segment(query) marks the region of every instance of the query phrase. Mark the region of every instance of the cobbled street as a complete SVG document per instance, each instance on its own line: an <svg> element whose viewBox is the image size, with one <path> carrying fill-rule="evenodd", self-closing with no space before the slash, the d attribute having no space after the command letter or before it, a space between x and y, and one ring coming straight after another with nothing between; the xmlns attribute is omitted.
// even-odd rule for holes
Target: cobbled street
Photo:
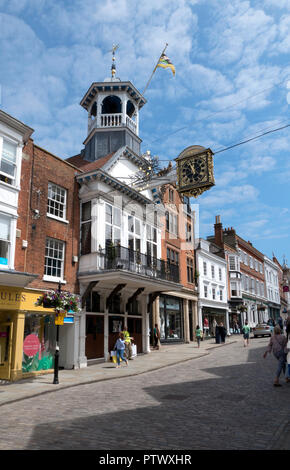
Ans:
<svg viewBox="0 0 290 470"><path fill-rule="evenodd" d="M130 449L151 450L214 449L225 450L250 449L290 449L290 415L289 411L290 385L282 378L282 388L273 388L273 379L276 368L276 360L271 354L264 360L262 356L269 338L250 340L250 348L244 348L241 336L237 342L211 351L207 356L134 377L105 381L59 391L1 406L1 440L0 449L26 450L47 449L119 450Z"/></svg>

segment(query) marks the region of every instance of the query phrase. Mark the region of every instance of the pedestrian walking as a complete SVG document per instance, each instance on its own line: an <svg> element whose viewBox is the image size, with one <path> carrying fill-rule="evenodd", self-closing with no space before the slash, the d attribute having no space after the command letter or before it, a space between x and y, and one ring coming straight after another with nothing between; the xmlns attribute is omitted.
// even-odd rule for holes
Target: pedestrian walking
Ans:
<svg viewBox="0 0 290 470"><path fill-rule="evenodd" d="M159 350L160 346L160 331L158 327L158 324L155 324L155 326L153 330L153 347Z"/></svg>
<svg viewBox="0 0 290 470"><path fill-rule="evenodd" d="M122 361L125 361L127 366L128 366L128 362L127 358L124 357L125 347L125 338L123 334L124 333L120 333L118 338L115 344L114 349L116 352L117 359L117 363L116 368L119 368L120 366L120 359L122 359Z"/></svg>
<svg viewBox="0 0 290 470"><path fill-rule="evenodd" d="M130 336L130 333L128 332L127 325L124 325L124 329L122 332L123 335L125 340L125 351L127 359L132 360L133 360L132 355L132 349L131 340L134 340L134 338Z"/></svg>
<svg viewBox="0 0 290 470"><path fill-rule="evenodd" d="M200 342L203 336L203 334L202 330L198 324L196 327L195 334L196 334L196 338L198 345L198 349L200 346Z"/></svg>
<svg viewBox="0 0 290 470"><path fill-rule="evenodd" d="M250 346L249 345L250 329L250 325L249 327L248 322L246 319L245 324L242 329L243 333L244 343L244 347Z"/></svg>
<svg viewBox="0 0 290 470"><path fill-rule="evenodd" d="M234 334L238 334L239 332L239 328L237 320L234 320L234 326L233 324L234 328Z"/></svg>
<svg viewBox="0 0 290 470"><path fill-rule="evenodd" d="M290 314L288 314L288 316L286 320L286 328L287 342L290 336Z"/></svg>
<svg viewBox="0 0 290 470"><path fill-rule="evenodd" d="M283 320L281 316L281 314L278 318L278 324L282 333L283 333L284 328L283 327Z"/></svg>
<svg viewBox="0 0 290 470"><path fill-rule="evenodd" d="M220 329L220 325L217 324L216 326L215 333L216 344L220 344L221 342L221 336Z"/></svg>
<svg viewBox="0 0 290 470"><path fill-rule="evenodd" d="M286 382L290 383L290 338L287 343L286 349L287 351L287 364L286 369L287 375Z"/></svg>
<svg viewBox="0 0 290 470"><path fill-rule="evenodd" d="M217 322L215 318L214 317L212 324L212 334L214 338L216 334L216 332Z"/></svg>
<svg viewBox="0 0 290 470"><path fill-rule="evenodd" d="M227 335L227 331L222 322L220 322L219 327L219 331L221 339L221 342L224 343L225 343L225 340Z"/></svg>
<svg viewBox="0 0 290 470"><path fill-rule="evenodd" d="M273 354L276 358L278 360L278 364L276 372L275 380L273 385L277 387L281 387L281 384L279 382L280 375L283 370L285 375L286 367L286 350L287 341L285 336L281 334L280 328L278 325L274 327L274 334L271 338L269 343L267 349L262 357L266 358L267 354L273 352Z"/></svg>

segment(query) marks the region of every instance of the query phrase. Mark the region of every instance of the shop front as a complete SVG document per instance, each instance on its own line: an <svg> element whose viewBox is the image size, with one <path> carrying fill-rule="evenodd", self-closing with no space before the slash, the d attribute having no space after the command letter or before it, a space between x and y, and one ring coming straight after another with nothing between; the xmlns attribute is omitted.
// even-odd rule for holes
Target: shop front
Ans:
<svg viewBox="0 0 290 470"><path fill-rule="evenodd" d="M183 299L181 298L170 296L165 295L161 295L159 299L160 330L160 342L173 342L184 341L184 332L183 309Z"/></svg>
<svg viewBox="0 0 290 470"><path fill-rule="evenodd" d="M209 339L215 336L215 327L221 323L227 328L228 323L227 322L227 310L211 307L202 307L202 324L204 336L204 339Z"/></svg>
<svg viewBox="0 0 290 470"><path fill-rule="evenodd" d="M41 293L21 288L0 286L0 379L14 381L48 371L52 372L54 365L54 358L56 334L55 319L54 311L34 304Z"/></svg>

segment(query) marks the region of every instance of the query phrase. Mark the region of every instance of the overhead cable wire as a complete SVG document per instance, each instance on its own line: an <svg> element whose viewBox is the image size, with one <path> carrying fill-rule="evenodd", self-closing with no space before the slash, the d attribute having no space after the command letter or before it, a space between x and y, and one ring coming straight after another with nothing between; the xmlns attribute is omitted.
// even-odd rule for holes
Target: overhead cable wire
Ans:
<svg viewBox="0 0 290 470"><path fill-rule="evenodd" d="M290 77L288 77L277 84L276 84L270 87L264 89L257 93L246 98L231 105L211 113L203 118L199 119L198 119L194 122L200 122L200 121L209 119L217 114L221 113L221 112L229 110L241 104L262 94L274 88L279 86L287 81ZM162 139L165 139L183 130L187 129L192 126L192 124L188 124L190 125L184 126L168 134L162 136ZM150 141L144 142L147 143L154 143L159 140L160 140L160 136L159 138Z"/></svg>

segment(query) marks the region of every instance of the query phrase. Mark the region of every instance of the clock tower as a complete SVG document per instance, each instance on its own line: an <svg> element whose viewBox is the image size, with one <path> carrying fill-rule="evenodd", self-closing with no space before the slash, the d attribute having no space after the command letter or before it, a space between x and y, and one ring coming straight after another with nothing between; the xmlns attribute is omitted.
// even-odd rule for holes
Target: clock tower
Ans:
<svg viewBox="0 0 290 470"><path fill-rule="evenodd" d="M93 82L81 101L80 104L88 113L88 133L84 143L85 147L82 152L83 158L88 161L94 161L116 151L121 147L126 146L132 151L139 156L140 154L140 146L142 141L139 137L139 112L146 102L146 100L130 81L123 81L119 78L116 78L115 51L118 46L114 46L112 50L113 54L111 72L111 77L106 79L102 82Z"/></svg>

